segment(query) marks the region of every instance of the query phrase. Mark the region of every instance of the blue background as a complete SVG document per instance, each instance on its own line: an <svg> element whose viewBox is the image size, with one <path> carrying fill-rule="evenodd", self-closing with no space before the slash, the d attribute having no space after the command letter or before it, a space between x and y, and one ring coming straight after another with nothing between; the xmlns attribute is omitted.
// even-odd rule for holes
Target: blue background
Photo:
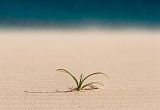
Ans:
<svg viewBox="0 0 160 110"><path fill-rule="evenodd" d="M134 24L150 26L159 26L160 22L160 1L158 0L1 0L0 3L0 26L5 26L5 25L9 26L24 25L65 25L85 24L89 23L106 24L114 25L115 24L130 25Z"/></svg>

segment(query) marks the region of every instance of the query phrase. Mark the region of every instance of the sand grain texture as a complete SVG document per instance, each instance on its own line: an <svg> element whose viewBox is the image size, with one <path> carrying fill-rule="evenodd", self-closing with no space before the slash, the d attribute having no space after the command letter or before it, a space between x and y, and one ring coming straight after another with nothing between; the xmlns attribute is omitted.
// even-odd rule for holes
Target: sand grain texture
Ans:
<svg viewBox="0 0 160 110"><path fill-rule="evenodd" d="M98 110L160 110L160 36L160 32L156 31L132 31L128 30L122 31L101 31L97 30L91 31L80 31L75 31L1 31L0 34L0 110ZM77 77L82 73L87 74L100 71L106 73L110 78L109 80L99 74L99 76L88 79L88 82L93 80L102 82L105 86L97 90L76 92L64 93L27 93L23 91L48 92L53 92L56 90L68 90L68 87L74 86L74 83L68 75L54 71L59 68L63 68L68 70L71 72Z"/></svg>

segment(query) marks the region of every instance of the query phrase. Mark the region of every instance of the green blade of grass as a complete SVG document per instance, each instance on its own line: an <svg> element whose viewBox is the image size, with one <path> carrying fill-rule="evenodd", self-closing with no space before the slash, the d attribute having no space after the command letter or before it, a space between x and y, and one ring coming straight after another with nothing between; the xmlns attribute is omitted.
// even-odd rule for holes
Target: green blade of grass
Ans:
<svg viewBox="0 0 160 110"><path fill-rule="evenodd" d="M68 74L73 78L76 83L77 87L79 86L78 83L77 78L76 80L75 75L74 77L71 73L64 69L58 69L55 71L58 71L63 72Z"/></svg>
<svg viewBox="0 0 160 110"><path fill-rule="evenodd" d="M93 73L87 76L82 80L81 85L88 77L98 74L102 74L106 76L107 76L108 80L110 78L105 74L101 72L95 72L97 73Z"/></svg>
<svg viewBox="0 0 160 110"><path fill-rule="evenodd" d="M78 88L81 88L81 83L83 79L83 74L81 74L80 77L79 84Z"/></svg>
<svg viewBox="0 0 160 110"><path fill-rule="evenodd" d="M95 84L99 84L103 86L104 85L99 82L93 82L86 84L80 88L82 89L90 85Z"/></svg>

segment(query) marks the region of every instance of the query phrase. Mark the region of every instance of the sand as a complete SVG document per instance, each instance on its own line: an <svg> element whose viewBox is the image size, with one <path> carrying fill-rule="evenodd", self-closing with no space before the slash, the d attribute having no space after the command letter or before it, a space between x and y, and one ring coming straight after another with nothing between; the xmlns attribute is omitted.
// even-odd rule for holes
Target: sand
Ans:
<svg viewBox="0 0 160 110"><path fill-rule="evenodd" d="M83 30L56 30L51 30L9 30L1 30L0 33L0 110L160 110L160 36L160 32L151 30L100 30L93 29L85 31ZM37 92L53 92L56 90L68 90L68 87L74 87L75 85L74 81L67 75L56 71L57 68L62 68L66 69L72 73L77 77L83 72L85 76L91 73L100 71L105 73L109 76L109 80L102 75L98 75L88 79L85 83L92 81L99 81L105 85L99 89L79 92L59 93L27 93L24 91Z"/></svg>

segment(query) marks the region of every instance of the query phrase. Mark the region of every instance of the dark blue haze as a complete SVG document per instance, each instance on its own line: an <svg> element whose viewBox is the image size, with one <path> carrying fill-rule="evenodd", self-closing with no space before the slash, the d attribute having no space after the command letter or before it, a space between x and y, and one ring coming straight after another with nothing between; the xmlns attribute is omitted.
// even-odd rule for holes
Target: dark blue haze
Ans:
<svg viewBox="0 0 160 110"><path fill-rule="evenodd" d="M0 26L21 26L44 25L48 26L65 25L70 25L93 24L114 25L138 25L155 26L159 26L160 24L160 0L0 0Z"/></svg>

